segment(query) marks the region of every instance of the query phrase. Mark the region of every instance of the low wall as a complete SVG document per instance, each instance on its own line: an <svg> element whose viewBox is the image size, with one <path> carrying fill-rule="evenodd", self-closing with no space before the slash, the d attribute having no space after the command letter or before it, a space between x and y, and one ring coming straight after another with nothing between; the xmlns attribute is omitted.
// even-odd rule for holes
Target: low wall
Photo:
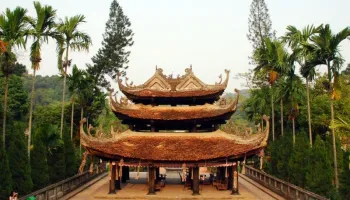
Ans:
<svg viewBox="0 0 350 200"><path fill-rule="evenodd" d="M292 184L279 179L264 172L260 170L258 170L252 167L246 166L246 171L245 175L250 178L276 193L282 196L287 199L310 200L327 200L327 198L311 192L299 187Z"/></svg>
<svg viewBox="0 0 350 200"><path fill-rule="evenodd" d="M90 173L86 170L85 172L66 179L54 184L48 186L32 193L25 196L19 198L19 200L26 200L28 197L33 196L38 200L56 200L65 195L71 192L76 189L80 186L86 183L100 175L107 172L105 172L105 171L97 173Z"/></svg>

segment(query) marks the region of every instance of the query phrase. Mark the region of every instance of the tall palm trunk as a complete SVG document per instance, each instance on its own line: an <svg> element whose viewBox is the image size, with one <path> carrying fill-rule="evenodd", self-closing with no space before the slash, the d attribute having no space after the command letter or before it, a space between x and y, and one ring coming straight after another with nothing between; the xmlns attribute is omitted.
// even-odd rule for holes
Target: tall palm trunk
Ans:
<svg viewBox="0 0 350 200"><path fill-rule="evenodd" d="M275 138L275 134L274 130L275 132L274 127L274 105L273 101L274 103L274 97L272 93L271 96L271 112L272 118L271 116L272 120L272 138L274 142ZM271 88L272 90L272 87Z"/></svg>
<svg viewBox="0 0 350 200"><path fill-rule="evenodd" d="M283 101L282 97L280 101L281 113L281 135L284 136L284 126L283 111Z"/></svg>
<svg viewBox="0 0 350 200"><path fill-rule="evenodd" d="M73 133L73 129L74 115L74 95L72 98L72 103L71 118L71 124L70 131L71 139L72 141Z"/></svg>
<svg viewBox="0 0 350 200"><path fill-rule="evenodd" d="M6 129L6 121L7 105L8 89L8 84L9 76L6 76L5 79L5 87L4 100L3 117L3 146L5 149L5 145L6 137L5 139L6 135L5 137Z"/></svg>
<svg viewBox="0 0 350 200"><path fill-rule="evenodd" d="M311 114L310 99L309 83L309 81L307 77L306 80L306 85L307 97L307 101L308 117L308 121L309 135L310 145L312 148L312 134L311 119Z"/></svg>
<svg viewBox="0 0 350 200"><path fill-rule="evenodd" d="M334 169L335 183L337 190L339 187L338 172L337 155L336 145L335 134L335 129L333 128L331 128L332 132L333 151L334 165ZM335 122L334 121L334 105L333 107L334 101L332 97L331 96L330 102L331 100L331 105L330 103L331 109L331 123Z"/></svg>
<svg viewBox="0 0 350 200"><path fill-rule="evenodd" d="M261 130L263 131L264 126L263 121L264 123L263 116L262 114L261 119Z"/></svg>
<svg viewBox="0 0 350 200"><path fill-rule="evenodd" d="M63 128L64 112L65 97L66 79L68 63L68 55L69 47L67 44L66 53L64 69L64 74L63 85L62 100L61 117L60 132L60 136L62 139Z"/></svg>
<svg viewBox="0 0 350 200"><path fill-rule="evenodd" d="M30 159L30 154L31 138L32 122L33 109L35 93L35 88L36 74L36 70L34 67L33 74L32 88L31 95L30 107L29 116L28 133L28 144L27 146L28 156Z"/></svg>
<svg viewBox="0 0 350 200"><path fill-rule="evenodd" d="M79 153L81 159L82 153L81 142L81 138L79 135ZM81 107L81 121L83 118L83 111L84 113L83 107Z"/></svg>
<svg viewBox="0 0 350 200"><path fill-rule="evenodd" d="M295 127L295 119L293 116L292 120L293 132L293 146L295 144L296 140Z"/></svg>

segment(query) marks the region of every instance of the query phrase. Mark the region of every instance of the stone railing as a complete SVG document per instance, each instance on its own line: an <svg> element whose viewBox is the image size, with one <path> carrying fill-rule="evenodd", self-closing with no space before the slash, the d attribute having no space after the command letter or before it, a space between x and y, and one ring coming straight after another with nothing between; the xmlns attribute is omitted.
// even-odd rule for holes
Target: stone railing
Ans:
<svg viewBox="0 0 350 200"><path fill-rule="evenodd" d="M260 170L258 170L252 167L246 166L246 168L245 175L253 180L257 182L276 193L287 199L310 200L327 200L327 198L311 192L299 187L270 175Z"/></svg>
<svg viewBox="0 0 350 200"><path fill-rule="evenodd" d="M34 196L36 200L56 200L65 195L71 192L76 189L80 186L95 178L100 175L107 172L105 172L105 171L97 173L90 173L86 170L85 172L66 179L54 184L48 186L32 193L25 196L19 198L19 200L25 200L29 197Z"/></svg>

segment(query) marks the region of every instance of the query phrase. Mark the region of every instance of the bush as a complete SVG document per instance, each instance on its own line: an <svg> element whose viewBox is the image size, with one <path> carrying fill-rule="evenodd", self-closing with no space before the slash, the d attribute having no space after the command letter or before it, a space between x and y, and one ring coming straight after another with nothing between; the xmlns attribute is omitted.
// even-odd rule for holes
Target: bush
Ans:
<svg viewBox="0 0 350 200"><path fill-rule="evenodd" d="M33 182L34 186L34 190L40 189L48 185L49 183L49 176L47 160L47 150L43 143L41 138L39 134L35 134L35 136L33 142L33 147L31 151L31 175Z"/></svg>
<svg viewBox="0 0 350 200"><path fill-rule="evenodd" d="M328 155L325 143L319 136L317 136L310 155L309 160L309 164L307 168L306 179L306 188L316 193L321 195L330 196L332 192L333 187L332 182L332 169L331 162Z"/></svg>
<svg viewBox="0 0 350 200"><path fill-rule="evenodd" d="M31 171L27 151L27 146L25 142L24 134L24 129L25 125L20 123L15 123L11 130L8 129L11 133L8 138L9 138L9 147L8 152L9 164L12 177L12 184L13 190L17 191L21 195L27 194L31 192L33 185L31 177Z"/></svg>
<svg viewBox="0 0 350 200"><path fill-rule="evenodd" d="M8 159L6 151L2 144L2 136L0 139L0 167L1 171L0 176L0 199L8 199L8 197L12 189L11 182L11 172L10 172Z"/></svg>

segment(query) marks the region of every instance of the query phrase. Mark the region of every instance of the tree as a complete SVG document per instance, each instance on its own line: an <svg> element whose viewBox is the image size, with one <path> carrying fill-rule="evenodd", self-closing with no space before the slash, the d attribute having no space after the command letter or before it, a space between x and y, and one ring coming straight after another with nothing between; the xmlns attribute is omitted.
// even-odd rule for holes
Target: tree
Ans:
<svg viewBox="0 0 350 200"><path fill-rule="evenodd" d="M307 167L306 180L306 188L318 194L328 196L331 194L329 192L332 187L332 173L330 160L328 156L325 144L323 140L317 134L316 139L309 158L309 163Z"/></svg>
<svg viewBox="0 0 350 200"><path fill-rule="evenodd" d="M71 112L71 126L70 130L71 140L73 137L73 133L74 115L74 108L75 100L83 89L83 87L87 87L87 85L83 85L84 78L85 74L85 71L81 70L80 71L76 65L74 65L72 70L72 74L70 75L68 75L68 89L72 95L71 103L72 107Z"/></svg>
<svg viewBox="0 0 350 200"><path fill-rule="evenodd" d="M15 64L16 60L16 56L12 51L14 46L21 47L25 48L25 41L24 36L26 35L28 18L26 14L27 14L27 10L21 7L17 7L12 11L7 8L4 14L0 15L0 40L6 44L6 47L2 54L0 54L0 64L2 73L5 77L4 91L5 91L4 95L3 130L2 128L3 134L3 145L5 145L6 140L5 136L6 132L6 119L7 107L8 85L8 81L10 76L14 73L16 66Z"/></svg>
<svg viewBox="0 0 350 200"><path fill-rule="evenodd" d="M12 189L12 179L11 172L9 168L9 166L8 157L4 146L2 145L0 145L0 170L1 168L0 179L1 184L0 193L0 199L7 199ZM1 141L1 136L0 139Z"/></svg>
<svg viewBox="0 0 350 200"><path fill-rule="evenodd" d="M339 76L340 75L339 71L342 66L344 61L341 54L339 49L340 43L346 39L350 36L350 27L346 27L337 34L333 34L331 30L329 24L323 26L319 31L319 34L311 37L311 43L306 43L304 45L308 52L311 52L313 56L309 61L309 65L318 65L322 64L327 66L327 74L329 85L330 108L331 112L331 123L335 122L334 121L334 100L340 99ZM334 162L334 169L335 183L337 190L339 187L338 172L337 161L335 128L331 128L332 133Z"/></svg>
<svg viewBox="0 0 350 200"><path fill-rule="evenodd" d="M64 143L64 148L65 158L64 156L65 164L65 171L66 177L70 177L76 174L77 172L78 167L77 166L77 162L73 145L72 141L69 136L68 130L63 131L65 132L63 137Z"/></svg>
<svg viewBox="0 0 350 200"><path fill-rule="evenodd" d="M66 167L65 162L64 143L60 136L58 132L58 127L59 126L46 123L42 123L38 128L37 126L37 132L41 135L43 143L47 150L47 159L49 175L50 183L55 183L65 178L65 171Z"/></svg>
<svg viewBox="0 0 350 200"><path fill-rule="evenodd" d="M25 142L24 133L23 135L25 125L20 122L16 122L13 126L9 128L12 134L9 137L9 143L8 152L9 164L12 177L12 186L13 190L18 191L19 194L27 194L31 192L33 185L31 177L31 171L27 154Z"/></svg>
<svg viewBox="0 0 350 200"><path fill-rule="evenodd" d="M46 5L42 6L39 2L34 2L34 5L36 13L36 18L31 18L29 22L30 26L29 35L33 38L33 42L30 49L30 59L32 63L33 75L33 79L31 93L30 109L29 113L28 134L28 156L30 156L31 135L32 127L32 118L34 101L35 93L35 85L36 71L40 69L40 63L42 59L41 56L41 48L44 43L48 43L49 38L55 39L60 43L63 41L60 35L55 29L55 25L56 11L50 6Z"/></svg>
<svg viewBox="0 0 350 200"><path fill-rule="evenodd" d="M307 103L308 115L309 137L310 146L312 147L312 138L311 115L310 100L309 81L313 81L315 74L315 69L316 65L306 65L306 61L307 61L309 56L309 52L304 48L303 43L310 42L311 37L318 33L322 26L316 27L312 25L306 27L300 31L296 27L292 26L287 26L287 33L281 39L288 44L291 48L297 59L296 60L301 67L301 75L305 78L306 82Z"/></svg>
<svg viewBox="0 0 350 200"><path fill-rule="evenodd" d="M42 140L41 136L39 132L36 132L34 136L32 153L31 154L31 163L30 161L31 167L31 177L33 181L34 186L33 189L36 190L46 187L50 182L49 181L48 165L47 160L47 150L42 141Z"/></svg>
<svg viewBox="0 0 350 200"><path fill-rule="evenodd" d="M293 147L292 153L289 159L288 163L290 182L294 184L303 188L305 188L305 184L306 180L305 178L307 170L308 161L310 157L310 147L308 143L307 139L303 133L300 133L296 138L297 141Z"/></svg>
<svg viewBox="0 0 350 200"><path fill-rule="evenodd" d="M105 75L109 75L113 79L115 79L118 73L125 75L125 71L128 67L128 57L131 53L126 49L133 45L133 33L130 27L131 25L128 17L124 13L121 7L116 0L113 0L110 9L109 19L106 24L105 32L103 36L102 47L98 51L98 52L92 59L94 64L88 68L88 71L94 79L97 84L103 87L109 87L110 85L108 81L106 80Z"/></svg>
<svg viewBox="0 0 350 200"><path fill-rule="evenodd" d="M62 19L59 23L57 29L63 36L63 41L59 43L58 49L59 53L58 58L58 66L63 76L63 88L62 97L61 120L60 135L62 139L64 109L66 86L67 68L71 65L71 60L69 60L69 50L78 51L86 50L87 51L89 50L89 46L92 44L90 36L83 32L77 29L79 25L86 22L84 15L77 15L70 18L66 17L64 21ZM62 65L62 57L64 52L66 53L65 60Z"/></svg>
<svg viewBox="0 0 350 200"><path fill-rule="evenodd" d="M264 0L253 0L251 4L250 13L248 20L248 32L247 37L250 42L251 42L253 49L253 53L257 49L263 47L265 38L275 39L275 31L272 31L272 24L267 6ZM254 62L253 58L252 61Z"/></svg>
<svg viewBox="0 0 350 200"><path fill-rule="evenodd" d="M287 61L288 57L288 54L281 41L277 40L272 40L266 37L264 41L264 46L257 49L254 53L254 59L258 66L254 69L255 73L267 73L269 77L268 81L271 87L272 88L279 74L282 75L287 73L290 71L290 67ZM275 139L274 116L274 96L271 91L271 101L272 135L272 139Z"/></svg>

